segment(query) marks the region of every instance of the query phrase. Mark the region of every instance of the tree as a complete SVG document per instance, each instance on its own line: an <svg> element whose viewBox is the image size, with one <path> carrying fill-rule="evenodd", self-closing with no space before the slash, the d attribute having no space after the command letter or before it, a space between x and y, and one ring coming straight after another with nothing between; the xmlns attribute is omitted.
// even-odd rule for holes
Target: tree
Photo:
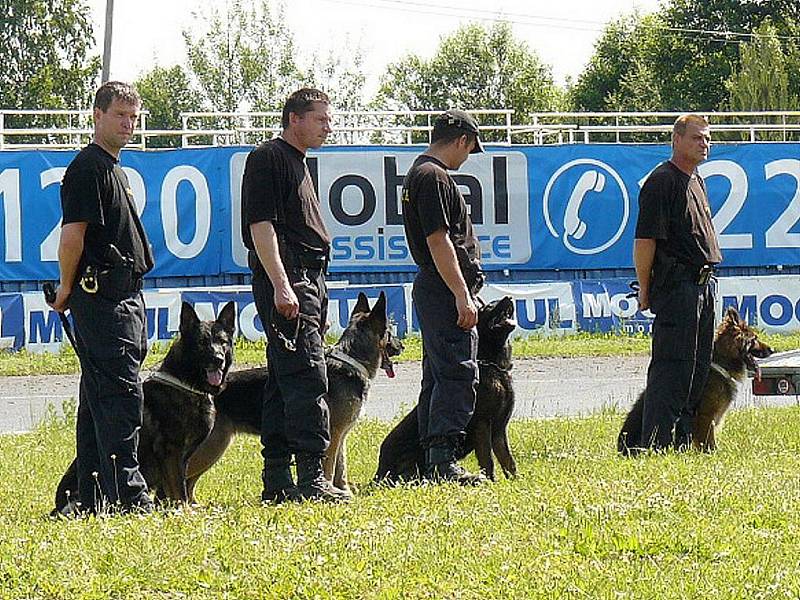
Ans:
<svg viewBox="0 0 800 600"><path fill-rule="evenodd" d="M0 108L14 109L83 108L90 102L100 67L100 57L89 55L94 39L89 9L84 0L0 0L2 31L0 38L0 54L2 61L0 72Z"/></svg>
<svg viewBox="0 0 800 600"><path fill-rule="evenodd" d="M589 111L624 110L639 110L637 100L647 97L646 89L654 90L660 87L651 66L652 49L656 42L654 33L660 26L660 18L656 15L641 16L637 11L610 22L595 45L595 50L588 64L569 91L569 98L573 109ZM644 81L638 78L643 74L647 77ZM660 90L656 97L660 98Z"/></svg>
<svg viewBox="0 0 800 600"><path fill-rule="evenodd" d="M740 49L740 69L732 75L726 83L729 94L729 105L732 110L744 111L767 110L787 110L795 107L796 101L789 93L789 80L786 65L787 61L777 36L775 27L769 21L765 21L755 31L756 37L750 42L742 45Z"/></svg>
<svg viewBox="0 0 800 600"><path fill-rule="evenodd" d="M666 0L657 13L643 17L635 15L615 21L607 27L596 46L595 53L570 94L575 109L608 110L620 106L634 107L640 110L651 109L654 103L650 101L647 107L638 105L642 100L651 100L656 90L660 110L676 111L681 110L711 111L723 109L728 103L728 88L725 84L738 69L740 59L739 46L749 39L748 34L769 18L772 22L788 57L797 46L796 25L800 16L800 4L795 0ZM796 94L800 81L800 75L789 69L789 90Z"/></svg>
<svg viewBox="0 0 800 600"><path fill-rule="evenodd" d="M551 71L526 44L515 39L509 23L500 22L489 28L476 24L462 26L451 35L442 39L434 56L429 61L411 53L396 63L390 64L382 79L375 105L379 108L401 110L441 110L452 107L468 109L513 109L515 123L528 123L532 112L558 109L561 105L561 93L554 83Z"/></svg>
<svg viewBox="0 0 800 600"><path fill-rule="evenodd" d="M326 92L331 98L332 105L339 111L351 111L364 110L366 103L364 97L364 87L366 79L363 69L363 53L360 47L351 48L347 43L340 52L329 51L325 59L321 59L318 55L312 57L310 72L310 84Z"/></svg>
<svg viewBox="0 0 800 600"><path fill-rule="evenodd" d="M640 57L636 56L632 61L629 68L621 77L619 81L619 87L615 90L608 93L605 99L605 105L608 110L627 112L655 112L660 110L663 102L659 83L650 65Z"/></svg>
<svg viewBox="0 0 800 600"><path fill-rule="evenodd" d="M365 75L363 71L363 53L360 47L352 48L348 42L337 52L330 50L324 60L317 55L312 56L309 84L326 92L329 96L334 110L345 112L363 111L366 106L364 95ZM356 128L365 124L363 119L352 115L337 123L332 139L336 143L355 143L359 141L366 140L367 136L358 131L340 131L340 127Z"/></svg>
<svg viewBox="0 0 800 600"><path fill-rule="evenodd" d="M186 71L179 64L172 67L161 67L157 66L137 79L135 85L142 99L143 109L148 110L147 123L147 129L181 129L182 125L180 117L181 112L199 111L203 109L203 101L201 95L194 88ZM181 138L177 136L157 136L147 140L147 146L152 147L179 147L181 143Z"/></svg>
<svg viewBox="0 0 800 600"><path fill-rule="evenodd" d="M189 70L199 83L203 96L213 110L234 112L244 109L260 111L279 110L289 93L299 86L304 77L294 61L295 50L293 36L286 23L284 4L282 0L254 0L244 7L242 0L227 0L223 13L215 6L207 16L194 16L207 24L207 31L199 35L187 29L183 32L187 53Z"/></svg>

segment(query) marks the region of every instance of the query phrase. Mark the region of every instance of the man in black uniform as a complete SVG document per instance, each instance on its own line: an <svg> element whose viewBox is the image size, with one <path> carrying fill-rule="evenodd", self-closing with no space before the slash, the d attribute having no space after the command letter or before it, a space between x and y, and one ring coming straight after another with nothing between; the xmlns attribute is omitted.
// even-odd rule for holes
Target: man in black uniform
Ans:
<svg viewBox="0 0 800 600"><path fill-rule="evenodd" d="M322 219L315 187L305 161L306 150L321 147L330 131L331 114L327 95L316 89L303 88L292 94L285 103L282 115L283 134L251 151L246 162L242 185L242 235L249 252L248 257L256 306L267 337L268 378L263 397L262 439L264 463L262 501L281 503L284 499L338 501L350 499L349 493L334 487L323 475L322 460L330 444L329 414L326 402L327 377L323 346L328 300L325 276L329 252L330 238ZM292 454L296 459L297 479L296 486L290 468Z"/></svg>
<svg viewBox="0 0 800 600"><path fill-rule="evenodd" d="M477 352L477 312L473 297L484 283L479 261L480 252L464 199L447 169L457 170L472 153L482 152L476 119L462 111L450 109L435 121L429 147L415 161L403 182L403 212L405 232L412 256L419 269L414 281L412 293L421 329L423 345L423 371L418 406L418 424L420 440L426 451L426 478L437 481L456 481L463 484L478 484L484 478L468 473L456 463L456 456L465 438L466 427L474 410L478 377Z"/></svg>
<svg viewBox="0 0 800 600"><path fill-rule="evenodd" d="M657 167L646 180L639 197L639 213L635 236L634 261L640 286L639 305L642 310L649 308L655 315L652 334L652 351L643 406L642 439L627 442L634 452L639 448L664 449L670 447L680 450L689 447L693 419L710 366L714 331L714 309L716 289L714 266L722 260L712 221L705 185L696 169L708 156L710 145L709 123L701 116L689 114L677 118L673 130L671 159Z"/></svg>
<svg viewBox="0 0 800 600"><path fill-rule="evenodd" d="M147 338L144 301L141 293L142 276L154 266L152 252L137 212L129 182L119 163L119 152L130 140L140 109L140 97L129 84L108 81L97 90L93 108L94 132L93 142L81 151L69 165L62 182L61 195L63 217L59 249L60 282L52 308L60 313L68 309L72 312L81 374L76 436L78 483L83 512L94 513L104 509L149 511L153 507L137 459L138 436L141 425L143 397L139 371L147 350Z"/></svg>

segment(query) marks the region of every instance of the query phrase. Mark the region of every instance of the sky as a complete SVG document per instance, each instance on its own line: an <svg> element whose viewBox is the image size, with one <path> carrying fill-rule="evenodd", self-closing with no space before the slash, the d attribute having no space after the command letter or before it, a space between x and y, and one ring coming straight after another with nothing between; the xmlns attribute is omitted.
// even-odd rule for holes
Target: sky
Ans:
<svg viewBox="0 0 800 600"><path fill-rule="evenodd" d="M523 41L551 66L557 83L563 84L568 77L577 78L592 55L593 46L608 21L636 10L646 14L658 8L659 0L300 0L288 0L286 4L288 21L301 55L300 64L307 63L314 52L325 57L329 51L360 46L363 52L367 97L372 95L386 66L410 53L426 57L432 56L441 38L454 31L459 25L477 21L490 25L499 19L511 22L516 38ZM112 79L132 81L155 65L170 66L183 63L185 58L182 30L197 27L199 23L193 15L215 5L224 5L224 0L115 0L111 70ZM102 54L106 0L89 0L95 25L98 53Z"/></svg>

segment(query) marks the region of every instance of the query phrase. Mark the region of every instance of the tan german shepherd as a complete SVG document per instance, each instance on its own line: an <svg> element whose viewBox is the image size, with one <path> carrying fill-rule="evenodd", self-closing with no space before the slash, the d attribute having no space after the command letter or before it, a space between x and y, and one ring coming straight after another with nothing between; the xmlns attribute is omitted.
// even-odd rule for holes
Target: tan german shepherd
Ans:
<svg viewBox="0 0 800 600"><path fill-rule="evenodd" d="M367 296L360 292L347 327L334 347L326 351L326 359L329 390L326 398L330 413L331 444L323 465L326 478L339 489L350 490L346 460L346 437L355 424L368 395L370 384L380 367L390 377L394 377L393 359L403 351L402 342L392 334L386 310L386 296L382 291L374 306L370 308ZM235 433L260 434L263 392L267 378L267 369L262 367L231 372L224 391L215 398L216 420L209 434L189 459L187 469L187 486L191 498L197 480L223 456Z"/></svg>
<svg viewBox="0 0 800 600"><path fill-rule="evenodd" d="M692 444L695 449L710 452L716 450L716 432L721 428L724 416L738 392L738 384L745 380L749 370L760 376L755 358L764 358L772 354L772 349L758 339L757 333L742 320L734 307L729 307L725 315L716 330L712 355L712 365L702 393L699 406L695 415L692 430ZM617 450L624 455L634 454L644 448L641 439L641 434L644 391L638 398L625 420L617 440Z"/></svg>

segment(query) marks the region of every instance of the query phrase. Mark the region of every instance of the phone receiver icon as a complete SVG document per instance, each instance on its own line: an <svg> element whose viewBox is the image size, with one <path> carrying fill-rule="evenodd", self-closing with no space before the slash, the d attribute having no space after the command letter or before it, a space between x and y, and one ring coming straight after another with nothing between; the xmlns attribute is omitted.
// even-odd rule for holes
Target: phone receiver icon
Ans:
<svg viewBox="0 0 800 600"><path fill-rule="evenodd" d="M589 170L582 174L571 194L564 215L564 222L565 236L571 236L577 239L581 239L586 232L587 228L586 224L579 219L579 211L582 203L586 195L591 191L600 192L604 190L606 178L604 174L595 170Z"/></svg>

